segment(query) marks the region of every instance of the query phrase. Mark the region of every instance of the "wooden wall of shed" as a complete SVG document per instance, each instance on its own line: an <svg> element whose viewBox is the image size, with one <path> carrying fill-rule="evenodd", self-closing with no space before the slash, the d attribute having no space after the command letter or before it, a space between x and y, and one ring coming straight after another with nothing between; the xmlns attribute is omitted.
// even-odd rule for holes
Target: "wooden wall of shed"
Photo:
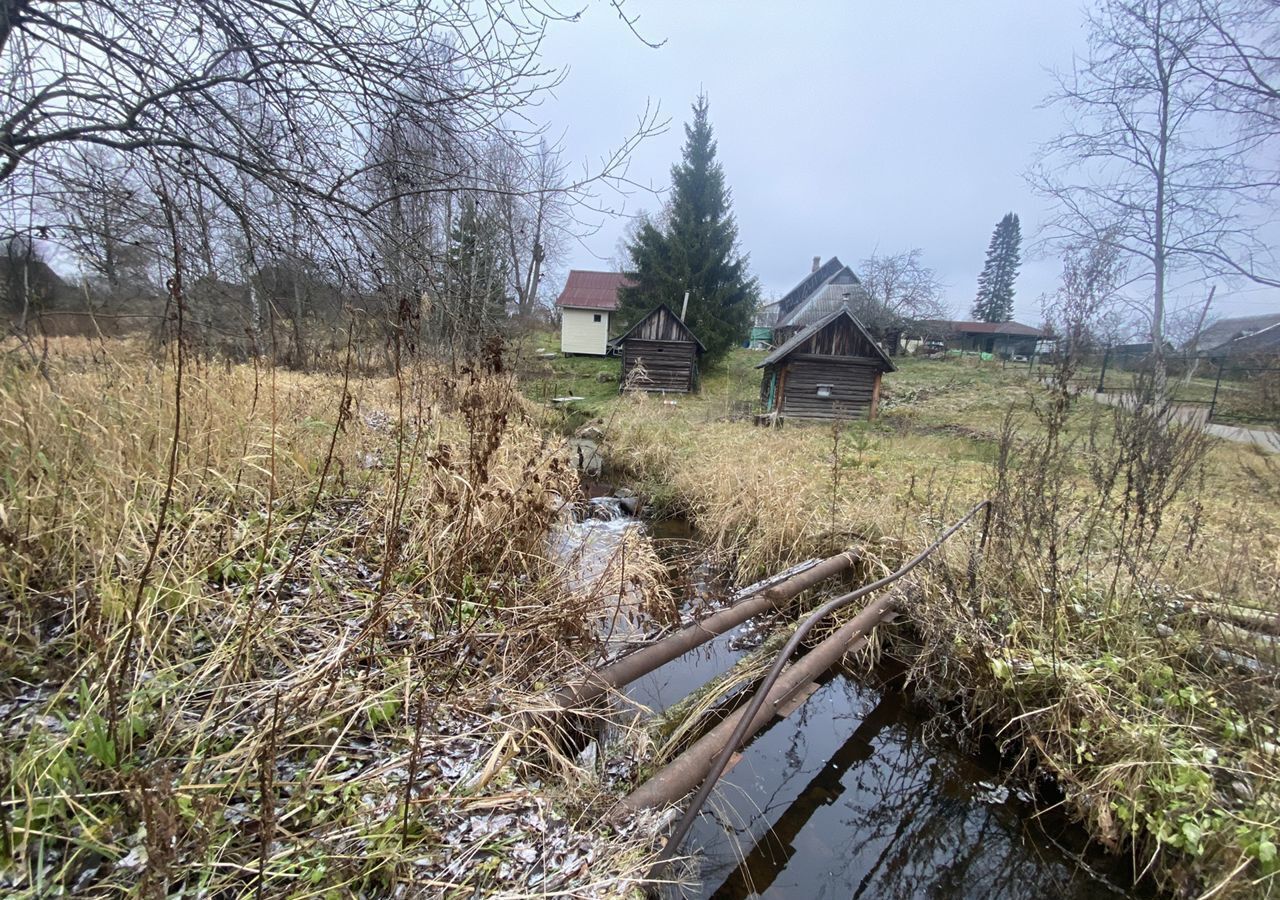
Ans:
<svg viewBox="0 0 1280 900"><path fill-rule="evenodd" d="M839 419L850 420L875 418L881 373L874 365L836 359L820 360L791 358L784 363L779 374L780 391L778 405L780 414L785 418L834 420ZM832 386L829 397L817 396L820 383Z"/></svg>
<svg viewBox="0 0 1280 900"><path fill-rule="evenodd" d="M697 361L697 345L688 341L664 341L639 339L633 334L622 343L621 386L654 391L687 393L693 391L696 383ZM637 367L643 368L643 378L636 371Z"/></svg>

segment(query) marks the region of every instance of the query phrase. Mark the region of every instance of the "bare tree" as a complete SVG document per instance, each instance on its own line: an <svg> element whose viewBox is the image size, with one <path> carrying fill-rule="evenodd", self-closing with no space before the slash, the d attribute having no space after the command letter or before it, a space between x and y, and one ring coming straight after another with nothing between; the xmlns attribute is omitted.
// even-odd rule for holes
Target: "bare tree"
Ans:
<svg viewBox="0 0 1280 900"><path fill-rule="evenodd" d="M1189 65L1214 82L1216 108L1230 115L1240 130L1242 140L1255 143L1257 149L1265 154L1265 147L1280 135L1280 54L1276 49L1280 34L1280 3L1275 0L1198 0L1198 12L1208 26L1202 41L1187 50ZM1271 163L1258 173L1258 186L1274 189L1280 181L1280 175L1275 168L1275 154L1262 157Z"/></svg>
<svg viewBox="0 0 1280 900"><path fill-rule="evenodd" d="M1128 331L1124 318L1118 311L1120 287L1126 280L1126 258L1115 240L1079 242L1064 249L1062 283L1058 291L1044 299L1044 319L1057 338L1058 367L1065 371L1064 383L1070 382L1082 354L1101 349L1096 345L1112 343Z"/></svg>
<svg viewBox="0 0 1280 900"><path fill-rule="evenodd" d="M91 145L78 148L69 156L53 213L64 224L60 231L61 243L73 252L88 269L103 281L108 292L116 294L126 285L135 289L143 285L146 271L156 260L158 209L145 183L124 155L103 147Z"/></svg>
<svg viewBox="0 0 1280 900"><path fill-rule="evenodd" d="M1140 284L1145 290L1136 305L1145 316L1156 353L1164 344L1171 275L1182 272L1193 278L1234 272L1271 285L1272 259L1258 232L1270 214L1261 204L1260 182L1253 173L1257 140L1225 127L1215 84L1205 75L1204 60L1215 52L1215 30L1204 12L1210 0L1103 0L1089 18L1090 48L1072 71L1059 77L1059 88L1049 101L1068 109L1073 121L1064 133L1044 147L1041 160L1029 178L1034 186L1057 202L1059 212L1046 229L1046 239L1060 245L1107 244L1129 261L1130 288Z"/></svg>
<svg viewBox="0 0 1280 900"><path fill-rule="evenodd" d="M16 198L89 193L97 187L78 180L74 160L91 147L117 155L140 170L163 174L173 186L174 228L190 241L189 277L240 281L263 266L296 265L300 246L312 268L343 272L346 283L365 292L381 284L397 310L420 303L443 244L457 196L502 193L489 179L483 154L495 136L534 160L542 133L529 125L529 107L561 77L540 60L541 41L551 23L577 18L531 0L454 4L415 0L335 0L319 4L283 4L267 0L79 0L0 0L0 182L8 191L8 206L0 205L0 221L17 228ZM567 203L582 203L599 184L626 190L626 160L637 143L664 126L648 109L616 149L556 192ZM426 152L401 152L394 131L406 123ZM294 298L295 356L303 358L302 298Z"/></svg>
<svg viewBox="0 0 1280 900"><path fill-rule="evenodd" d="M860 275L865 294L854 311L861 321L875 332L883 334L914 320L943 317L944 311L941 300L943 288L933 269L924 264L922 249L915 249L887 255L874 254L860 263Z"/></svg>
<svg viewBox="0 0 1280 900"><path fill-rule="evenodd" d="M544 265L558 257L575 221L572 214L573 198L566 189L569 179L559 151L542 140L530 153L525 154L505 143L493 149L494 183L502 189L497 196L496 211L505 239L507 264L518 315L525 317L533 315L537 307L539 283Z"/></svg>

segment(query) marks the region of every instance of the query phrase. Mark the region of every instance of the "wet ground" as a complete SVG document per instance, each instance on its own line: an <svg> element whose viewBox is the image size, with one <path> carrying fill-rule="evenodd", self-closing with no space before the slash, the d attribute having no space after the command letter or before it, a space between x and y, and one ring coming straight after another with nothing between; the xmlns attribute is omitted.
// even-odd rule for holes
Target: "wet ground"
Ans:
<svg viewBox="0 0 1280 900"><path fill-rule="evenodd" d="M962 752L943 721L905 696L887 668L869 677L834 671L807 702L785 719L775 719L745 750L740 761L721 781L683 849L695 857L684 884L671 897L732 898L939 898L1079 898L1146 896L1132 889L1128 863L1088 848L1083 831L1051 814L1039 815L1032 797L1006 787L997 761ZM757 636L748 623L627 686L628 699L658 713L722 673L756 644ZM688 593L690 607L714 604L723 593L712 569L700 558L695 537L679 520L649 526L649 534Z"/></svg>

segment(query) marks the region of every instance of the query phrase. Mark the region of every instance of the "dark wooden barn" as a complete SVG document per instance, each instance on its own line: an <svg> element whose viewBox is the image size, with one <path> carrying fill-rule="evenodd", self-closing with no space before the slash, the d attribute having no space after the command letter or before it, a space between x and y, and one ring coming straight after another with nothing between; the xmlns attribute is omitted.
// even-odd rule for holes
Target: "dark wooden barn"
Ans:
<svg viewBox="0 0 1280 900"><path fill-rule="evenodd" d="M775 417L801 419L839 419L874 418L877 412L882 374L895 369L890 359L847 308L841 308L806 326L756 366L764 370L761 388L761 399L766 413Z"/></svg>
<svg viewBox="0 0 1280 900"><path fill-rule="evenodd" d="M696 391L698 382L698 360L706 348L671 309L662 303L611 343L622 357L621 384L623 389L630 388L663 393L673 392L684 393Z"/></svg>

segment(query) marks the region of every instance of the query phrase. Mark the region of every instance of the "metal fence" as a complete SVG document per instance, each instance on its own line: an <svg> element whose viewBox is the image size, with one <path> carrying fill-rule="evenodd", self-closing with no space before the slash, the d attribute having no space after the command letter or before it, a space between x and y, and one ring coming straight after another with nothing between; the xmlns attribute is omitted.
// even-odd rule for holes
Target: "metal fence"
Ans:
<svg viewBox="0 0 1280 900"><path fill-rule="evenodd" d="M1234 361L1229 358L1216 360L1213 391L1208 408L1208 421L1246 425L1280 425L1280 365L1246 361Z"/></svg>
<svg viewBox="0 0 1280 900"><path fill-rule="evenodd" d="M1217 357L1178 353L1163 356L1170 395L1173 401L1208 422L1249 426L1280 426L1280 365L1273 359ZM1153 361L1150 355L1109 350L1081 357L1071 380L1072 389L1079 393L1122 395L1133 389L1135 376L1151 368ZM1024 362L1004 361L1004 367L1025 369L1033 376L1047 381L1054 369L1051 357L1037 357Z"/></svg>

